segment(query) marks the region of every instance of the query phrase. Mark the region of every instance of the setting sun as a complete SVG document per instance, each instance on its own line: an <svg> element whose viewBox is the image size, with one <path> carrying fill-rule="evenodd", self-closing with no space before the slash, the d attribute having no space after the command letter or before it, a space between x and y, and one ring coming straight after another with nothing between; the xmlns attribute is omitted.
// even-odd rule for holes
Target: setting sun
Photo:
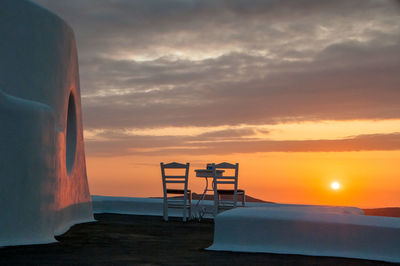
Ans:
<svg viewBox="0 0 400 266"><path fill-rule="evenodd" d="M340 183L336 181L331 183L331 187L333 190L337 190L340 189Z"/></svg>

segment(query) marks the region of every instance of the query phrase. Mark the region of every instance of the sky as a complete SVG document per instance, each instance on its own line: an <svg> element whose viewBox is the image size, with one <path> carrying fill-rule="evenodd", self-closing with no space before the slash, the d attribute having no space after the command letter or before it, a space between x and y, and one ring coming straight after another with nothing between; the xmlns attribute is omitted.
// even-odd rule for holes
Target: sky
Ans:
<svg viewBox="0 0 400 266"><path fill-rule="evenodd" d="M191 162L191 169L204 168L207 162L239 162L239 185L249 195L269 201L289 203L339 205L369 207L400 206L400 112L400 1L352 1L290 0L286 1L236 0L68 0L34 0L39 4L64 18L74 30L78 47L87 169L91 194L146 197L162 195L160 162ZM191 171L190 184L193 191L200 193L205 183ZM330 184L335 181L340 183L340 189L332 190Z"/></svg>

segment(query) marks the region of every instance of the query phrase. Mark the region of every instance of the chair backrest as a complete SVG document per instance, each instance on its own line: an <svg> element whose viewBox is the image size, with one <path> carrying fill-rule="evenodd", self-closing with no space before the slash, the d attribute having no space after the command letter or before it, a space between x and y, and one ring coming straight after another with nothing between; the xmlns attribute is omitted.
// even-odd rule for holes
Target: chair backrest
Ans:
<svg viewBox="0 0 400 266"><path fill-rule="evenodd" d="M162 179L163 183L163 187L164 195L166 194L167 188L167 184L183 184L185 192L186 193L187 191L188 183L189 167L190 163L183 164L175 162L165 164L162 162L160 163L161 167ZM166 174L166 169L184 169L184 175L177 174L175 173L170 175Z"/></svg>
<svg viewBox="0 0 400 266"><path fill-rule="evenodd" d="M213 172L214 170L213 177L215 191L218 187L218 184L230 184L234 185L235 195L237 190L238 184L238 171L239 165L238 163L234 164L223 162L224 163L216 164L212 164ZM226 175L222 174L222 176L216 174L216 170L223 170L225 169L233 169L234 171L234 175Z"/></svg>

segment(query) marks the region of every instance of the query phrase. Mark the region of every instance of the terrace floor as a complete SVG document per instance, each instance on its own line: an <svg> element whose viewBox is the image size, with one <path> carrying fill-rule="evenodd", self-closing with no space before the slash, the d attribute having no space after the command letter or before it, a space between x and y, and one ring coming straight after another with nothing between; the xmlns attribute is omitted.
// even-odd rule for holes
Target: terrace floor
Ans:
<svg viewBox="0 0 400 266"><path fill-rule="evenodd" d="M66 233L57 237L58 243L42 245L36 245L0 248L0 265L7 265L336 265L390 265L390 263L353 259L291 255L244 253L206 251L205 249L212 244L213 236L213 220L192 221L184 223L179 219L173 218L168 222L164 222L161 217L155 216L122 215L116 214L95 214L97 222L75 225Z"/></svg>

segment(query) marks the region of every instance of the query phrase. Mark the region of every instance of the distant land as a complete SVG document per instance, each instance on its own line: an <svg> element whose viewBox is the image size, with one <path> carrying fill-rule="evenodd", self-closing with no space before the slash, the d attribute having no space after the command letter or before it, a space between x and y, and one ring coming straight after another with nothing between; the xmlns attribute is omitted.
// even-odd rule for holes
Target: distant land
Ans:
<svg viewBox="0 0 400 266"><path fill-rule="evenodd" d="M396 217L400 217L400 207L389 207L387 208L381 208L367 209L363 209L366 215L379 216Z"/></svg>

